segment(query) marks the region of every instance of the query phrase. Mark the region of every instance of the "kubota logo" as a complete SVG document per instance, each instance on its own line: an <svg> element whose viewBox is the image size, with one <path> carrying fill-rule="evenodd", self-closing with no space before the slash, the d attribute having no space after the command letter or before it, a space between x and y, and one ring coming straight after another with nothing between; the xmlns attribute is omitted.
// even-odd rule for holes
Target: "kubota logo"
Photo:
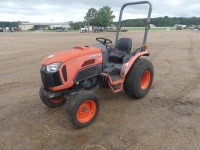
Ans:
<svg viewBox="0 0 200 150"><path fill-rule="evenodd" d="M49 59L55 56L53 55L49 55L47 58Z"/></svg>
<svg viewBox="0 0 200 150"><path fill-rule="evenodd" d="M100 52L99 54L95 54L89 55L89 58L93 58L100 57L101 56Z"/></svg>

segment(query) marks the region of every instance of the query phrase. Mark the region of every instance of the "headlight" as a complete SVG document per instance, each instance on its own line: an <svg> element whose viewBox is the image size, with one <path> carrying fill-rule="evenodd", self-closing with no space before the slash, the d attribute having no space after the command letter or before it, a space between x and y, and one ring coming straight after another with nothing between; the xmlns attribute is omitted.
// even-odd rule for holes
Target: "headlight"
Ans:
<svg viewBox="0 0 200 150"><path fill-rule="evenodd" d="M61 63L57 62L58 63L54 63L47 65L46 69L47 67L47 72L49 72L53 73L58 71L61 65Z"/></svg>

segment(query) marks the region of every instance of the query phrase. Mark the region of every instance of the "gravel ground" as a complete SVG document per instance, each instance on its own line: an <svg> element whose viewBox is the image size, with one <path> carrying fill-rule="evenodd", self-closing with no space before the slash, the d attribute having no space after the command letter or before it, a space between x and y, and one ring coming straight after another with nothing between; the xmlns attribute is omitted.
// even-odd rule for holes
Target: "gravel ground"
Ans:
<svg viewBox="0 0 200 150"><path fill-rule="evenodd" d="M20 150L24 149L29 150L41 150L59 149L76 150L80 149L87 150L153 150L161 149L170 150L200 150L200 103L199 99L200 95L199 88L200 90L200 41L199 43L200 35L197 31L150 31L147 41L151 55L147 58L153 63L155 71L154 81L151 89L147 96L140 100L132 100L123 92L115 94L109 89L98 88L93 91L99 96L101 105L100 113L94 123L85 128L77 130L72 127L68 122L65 116L65 106L53 109L46 107L40 100L38 93L41 82L39 70L43 58L57 51L71 48L77 45L90 45L95 43L95 37L105 37L114 40L114 33L92 33L88 34L74 33L44 33L40 32L30 33L0 33L0 93L1 97L0 102L0 150ZM134 32L120 33L122 37L132 37L134 47L140 44L143 34L141 31L132 31Z"/></svg>

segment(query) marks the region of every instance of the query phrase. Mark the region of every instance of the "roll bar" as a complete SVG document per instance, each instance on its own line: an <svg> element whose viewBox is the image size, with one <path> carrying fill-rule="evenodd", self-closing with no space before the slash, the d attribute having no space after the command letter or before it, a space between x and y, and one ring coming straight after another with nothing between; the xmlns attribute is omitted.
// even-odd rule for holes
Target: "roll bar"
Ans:
<svg viewBox="0 0 200 150"><path fill-rule="evenodd" d="M147 26L146 24L144 35L143 42L141 47L144 48L144 47L146 43L148 31L150 28L150 24L149 26L151 16L152 8L152 6L150 2L148 1L140 1L136 2L132 2L124 4L121 8L118 22L116 36L115 43L117 43L119 36L119 34L121 26L121 22L123 11L126 6L132 5L145 4L149 4L149 9L147 19Z"/></svg>

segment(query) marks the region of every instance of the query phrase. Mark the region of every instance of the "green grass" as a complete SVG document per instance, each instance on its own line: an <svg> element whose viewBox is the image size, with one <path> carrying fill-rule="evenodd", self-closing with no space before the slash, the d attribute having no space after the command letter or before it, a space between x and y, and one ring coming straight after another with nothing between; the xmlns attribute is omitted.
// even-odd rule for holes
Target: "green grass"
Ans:
<svg viewBox="0 0 200 150"><path fill-rule="evenodd" d="M22 32L35 32L32 30L21 30L23 31L19 31Z"/></svg>
<svg viewBox="0 0 200 150"><path fill-rule="evenodd" d="M44 32L59 32L55 30L43 30L45 31L41 31ZM67 31L62 31L65 32L79 32L79 30L69 30Z"/></svg>
<svg viewBox="0 0 200 150"><path fill-rule="evenodd" d="M176 30L176 28L172 27L157 27L155 28L150 28L150 30L167 30L167 28L169 28L171 30ZM123 28L121 29L131 31L136 30L144 30L145 28L134 27L132 28Z"/></svg>
<svg viewBox="0 0 200 150"><path fill-rule="evenodd" d="M79 32L79 30L77 29L75 30L70 30L67 32Z"/></svg>
<svg viewBox="0 0 200 150"><path fill-rule="evenodd" d="M35 30L24 30L19 32L58 32L56 30L41 30L41 31L35 31ZM68 31L66 31L66 32L79 32L79 30L68 30ZM64 31L65 32L65 31Z"/></svg>
<svg viewBox="0 0 200 150"><path fill-rule="evenodd" d="M156 28L152 28L149 30L167 30L167 27L163 28L158 28L160 27ZM172 27L168 27L170 31L171 30L176 30L176 28Z"/></svg>

